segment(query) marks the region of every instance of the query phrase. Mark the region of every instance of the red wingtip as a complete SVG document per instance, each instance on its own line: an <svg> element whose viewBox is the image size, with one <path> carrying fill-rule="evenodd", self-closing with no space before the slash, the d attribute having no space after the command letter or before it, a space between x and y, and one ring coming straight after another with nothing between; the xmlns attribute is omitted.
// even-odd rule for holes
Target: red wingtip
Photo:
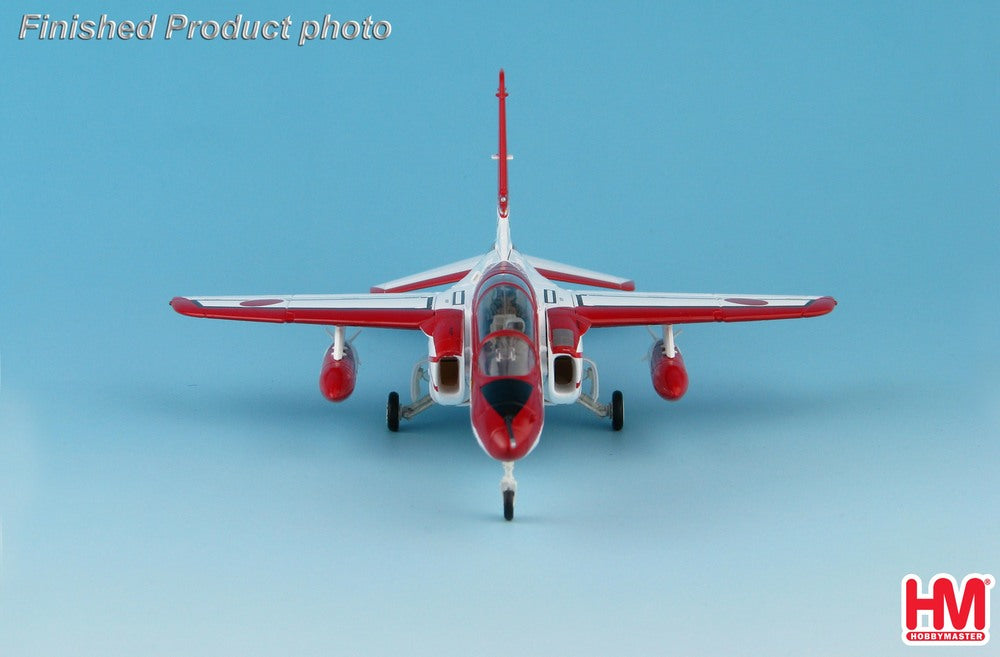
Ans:
<svg viewBox="0 0 1000 657"><path fill-rule="evenodd" d="M189 316L200 317L205 316L204 309L199 305L187 298L178 296L173 298L170 303L171 307L180 314Z"/></svg>
<svg viewBox="0 0 1000 657"><path fill-rule="evenodd" d="M814 300L807 305L803 315L805 317L811 317L823 315L832 311L837 304L836 300L833 297L825 296Z"/></svg>

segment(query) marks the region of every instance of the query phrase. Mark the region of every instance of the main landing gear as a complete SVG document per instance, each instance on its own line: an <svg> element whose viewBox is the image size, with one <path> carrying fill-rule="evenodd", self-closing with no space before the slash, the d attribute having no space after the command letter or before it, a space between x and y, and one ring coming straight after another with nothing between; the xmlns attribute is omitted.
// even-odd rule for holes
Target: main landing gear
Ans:
<svg viewBox="0 0 1000 657"><path fill-rule="evenodd" d="M431 407L434 403L429 392L421 392L422 382L429 382L429 374L424 365L427 361L422 359L414 367L411 379L411 403L404 405L400 404L399 394L394 391L389 393L386 410L387 426L390 432L398 432L401 419L409 420L418 414Z"/></svg>
<svg viewBox="0 0 1000 657"><path fill-rule="evenodd" d="M399 396L398 392L391 391L388 396L386 415L388 429L392 432L398 432L401 414Z"/></svg>
<svg viewBox="0 0 1000 657"><path fill-rule="evenodd" d="M612 427L613 431L619 431L623 428L624 420L624 406L623 393L617 390L612 393L611 404L602 404L597 401L599 394L599 380L596 365L590 359L583 359L584 368L581 385L586 381L590 381L589 390L583 389L577 401L600 418L611 418Z"/></svg>

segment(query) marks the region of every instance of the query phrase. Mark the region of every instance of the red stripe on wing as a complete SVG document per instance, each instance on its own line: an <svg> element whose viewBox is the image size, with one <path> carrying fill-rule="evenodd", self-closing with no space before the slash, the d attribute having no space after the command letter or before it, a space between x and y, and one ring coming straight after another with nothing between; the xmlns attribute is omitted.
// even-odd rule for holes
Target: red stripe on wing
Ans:
<svg viewBox="0 0 1000 657"><path fill-rule="evenodd" d="M296 308L257 306L206 307L196 301L183 297L176 297L169 303L176 312L188 316L206 318L279 323L300 323L380 328L419 329L420 324L434 316L434 311L430 309L338 308Z"/></svg>
<svg viewBox="0 0 1000 657"><path fill-rule="evenodd" d="M836 301L831 297L820 297L798 307L764 306L717 307L672 307L580 306L574 309L578 315L590 321L593 327L605 327L707 322L715 321L728 322L801 318L820 316L831 312L836 305Z"/></svg>

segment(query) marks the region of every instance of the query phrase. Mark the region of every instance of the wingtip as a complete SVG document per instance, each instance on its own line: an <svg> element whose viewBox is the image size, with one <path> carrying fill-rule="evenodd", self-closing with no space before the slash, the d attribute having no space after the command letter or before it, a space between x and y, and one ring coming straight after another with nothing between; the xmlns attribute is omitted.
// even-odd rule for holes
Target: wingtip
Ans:
<svg viewBox="0 0 1000 657"><path fill-rule="evenodd" d="M176 296L170 302L170 306L179 314L190 316L203 316L203 312L200 305L193 301L185 297Z"/></svg>
<svg viewBox="0 0 1000 657"><path fill-rule="evenodd" d="M805 317L812 317L826 314L832 311L837 304L837 301L832 297L828 296L824 296L811 301L806 308Z"/></svg>

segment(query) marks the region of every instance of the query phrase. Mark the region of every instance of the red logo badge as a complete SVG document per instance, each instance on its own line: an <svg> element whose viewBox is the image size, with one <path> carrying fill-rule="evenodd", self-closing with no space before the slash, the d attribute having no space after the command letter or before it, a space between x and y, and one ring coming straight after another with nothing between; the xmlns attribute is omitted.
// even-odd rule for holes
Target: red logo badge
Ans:
<svg viewBox="0 0 1000 657"><path fill-rule="evenodd" d="M989 640L990 606L990 593L995 581L992 575L968 574L959 586L952 575L941 573L931 579L925 592L920 577L910 574L904 577L901 584L902 640L906 645L956 645L973 646L986 644Z"/></svg>

